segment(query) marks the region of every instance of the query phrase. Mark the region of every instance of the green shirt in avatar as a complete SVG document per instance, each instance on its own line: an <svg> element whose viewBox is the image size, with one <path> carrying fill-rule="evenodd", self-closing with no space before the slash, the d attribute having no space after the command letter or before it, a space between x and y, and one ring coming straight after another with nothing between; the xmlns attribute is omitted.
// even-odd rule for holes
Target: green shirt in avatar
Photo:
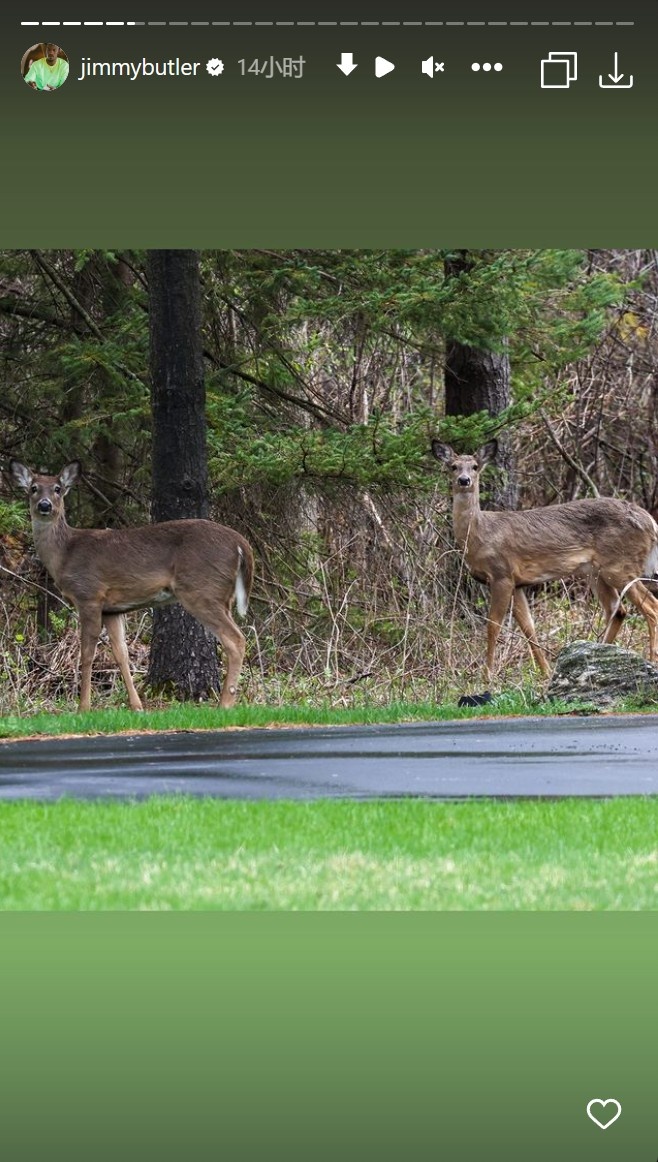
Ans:
<svg viewBox="0 0 658 1162"><path fill-rule="evenodd" d="M69 70L68 62L59 56L51 66L44 57L33 62L24 79L27 84L35 83L38 90L58 89L66 80Z"/></svg>

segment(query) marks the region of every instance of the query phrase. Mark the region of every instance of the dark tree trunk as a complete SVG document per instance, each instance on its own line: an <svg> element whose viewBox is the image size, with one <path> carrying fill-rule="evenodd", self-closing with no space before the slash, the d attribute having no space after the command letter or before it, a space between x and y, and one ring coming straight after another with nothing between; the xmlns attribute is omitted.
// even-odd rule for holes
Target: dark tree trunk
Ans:
<svg viewBox="0 0 658 1162"><path fill-rule="evenodd" d="M200 274L197 252L188 250L153 250L148 255L149 310L153 429L152 452L153 489L152 521L208 517L205 400L201 328ZM154 610L153 633L147 682L155 690L167 691L182 699L204 699L220 688L216 640L179 605Z"/></svg>
<svg viewBox="0 0 658 1162"><path fill-rule="evenodd" d="M509 357L506 352L494 352L474 347L449 339L447 344L445 378L445 414L469 416L484 410L494 418L510 404L510 370ZM518 507L518 490L514 458L507 434L503 432L498 438L497 467L503 470L490 485L494 507L511 508ZM471 270L473 260L468 251L459 251L445 262L446 278L456 277Z"/></svg>

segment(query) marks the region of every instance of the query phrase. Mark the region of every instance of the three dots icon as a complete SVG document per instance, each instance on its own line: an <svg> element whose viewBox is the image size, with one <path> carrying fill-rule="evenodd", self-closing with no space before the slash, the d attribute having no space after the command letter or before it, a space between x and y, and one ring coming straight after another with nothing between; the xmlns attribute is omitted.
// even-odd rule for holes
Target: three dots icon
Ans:
<svg viewBox="0 0 658 1162"><path fill-rule="evenodd" d="M473 62L471 66L472 71L477 72L481 70L485 72L495 71L496 72L500 72L504 69L502 63L498 62L492 64L489 62L482 63L477 62Z"/></svg>

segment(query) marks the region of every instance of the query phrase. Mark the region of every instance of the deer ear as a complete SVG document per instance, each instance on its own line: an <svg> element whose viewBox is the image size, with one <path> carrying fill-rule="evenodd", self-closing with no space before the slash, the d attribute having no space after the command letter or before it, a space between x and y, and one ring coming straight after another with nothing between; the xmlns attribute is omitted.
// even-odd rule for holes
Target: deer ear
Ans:
<svg viewBox="0 0 658 1162"><path fill-rule="evenodd" d="M80 462L76 460L65 466L60 473L59 478L61 484L65 495L81 476L82 470Z"/></svg>
<svg viewBox="0 0 658 1162"><path fill-rule="evenodd" d="M448 445L434 438L431 445L432 452L436 459L444 463L451 463L455 458L455 454L452 448Z"/></svg>
<svg viewBox="0 0 658 1162"><path fill-rule="evenodd" d="M490 441L481 448L477 455L477 458L481 467L483 467L489 463L495 461L498 451L498 441L494 439Z"/></svg>
<svg viewBox="0 0 658 1162"><path fill-rule="evenodd" d="M26 466L14 459L10 459L9 464L9 469L12 476L19 486L28 492L33 479L32 472Z"/></svg>

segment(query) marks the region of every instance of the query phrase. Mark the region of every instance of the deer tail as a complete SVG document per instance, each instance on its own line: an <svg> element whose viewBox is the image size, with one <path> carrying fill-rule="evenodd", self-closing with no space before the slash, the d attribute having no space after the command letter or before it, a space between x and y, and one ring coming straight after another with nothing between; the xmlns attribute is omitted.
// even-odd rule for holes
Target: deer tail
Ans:
<svg viewBox="0 0 658 1162"><path fill-rule="evenodd" d="M645 575L651 579L657 579L658 569L658 544L654 544L651 549L645 565Z"/></svg>
<svg viewBox="0 0 658 1162"><path fill-rule="evenodd" d="M235 583L235 597L237 612L240 617L244 617L247 613L248 601L252 578L252 564L250 559L246 559L244 549L239 544L238 549L238 566Z"/></svg>
<svg viewBox="0 0 658 1162"><path fill-rule="evenodd" d="M652 519L653 540L648 554L646 560L644 569L646 577L652 579L658 579L658 524Z"/></svg>

